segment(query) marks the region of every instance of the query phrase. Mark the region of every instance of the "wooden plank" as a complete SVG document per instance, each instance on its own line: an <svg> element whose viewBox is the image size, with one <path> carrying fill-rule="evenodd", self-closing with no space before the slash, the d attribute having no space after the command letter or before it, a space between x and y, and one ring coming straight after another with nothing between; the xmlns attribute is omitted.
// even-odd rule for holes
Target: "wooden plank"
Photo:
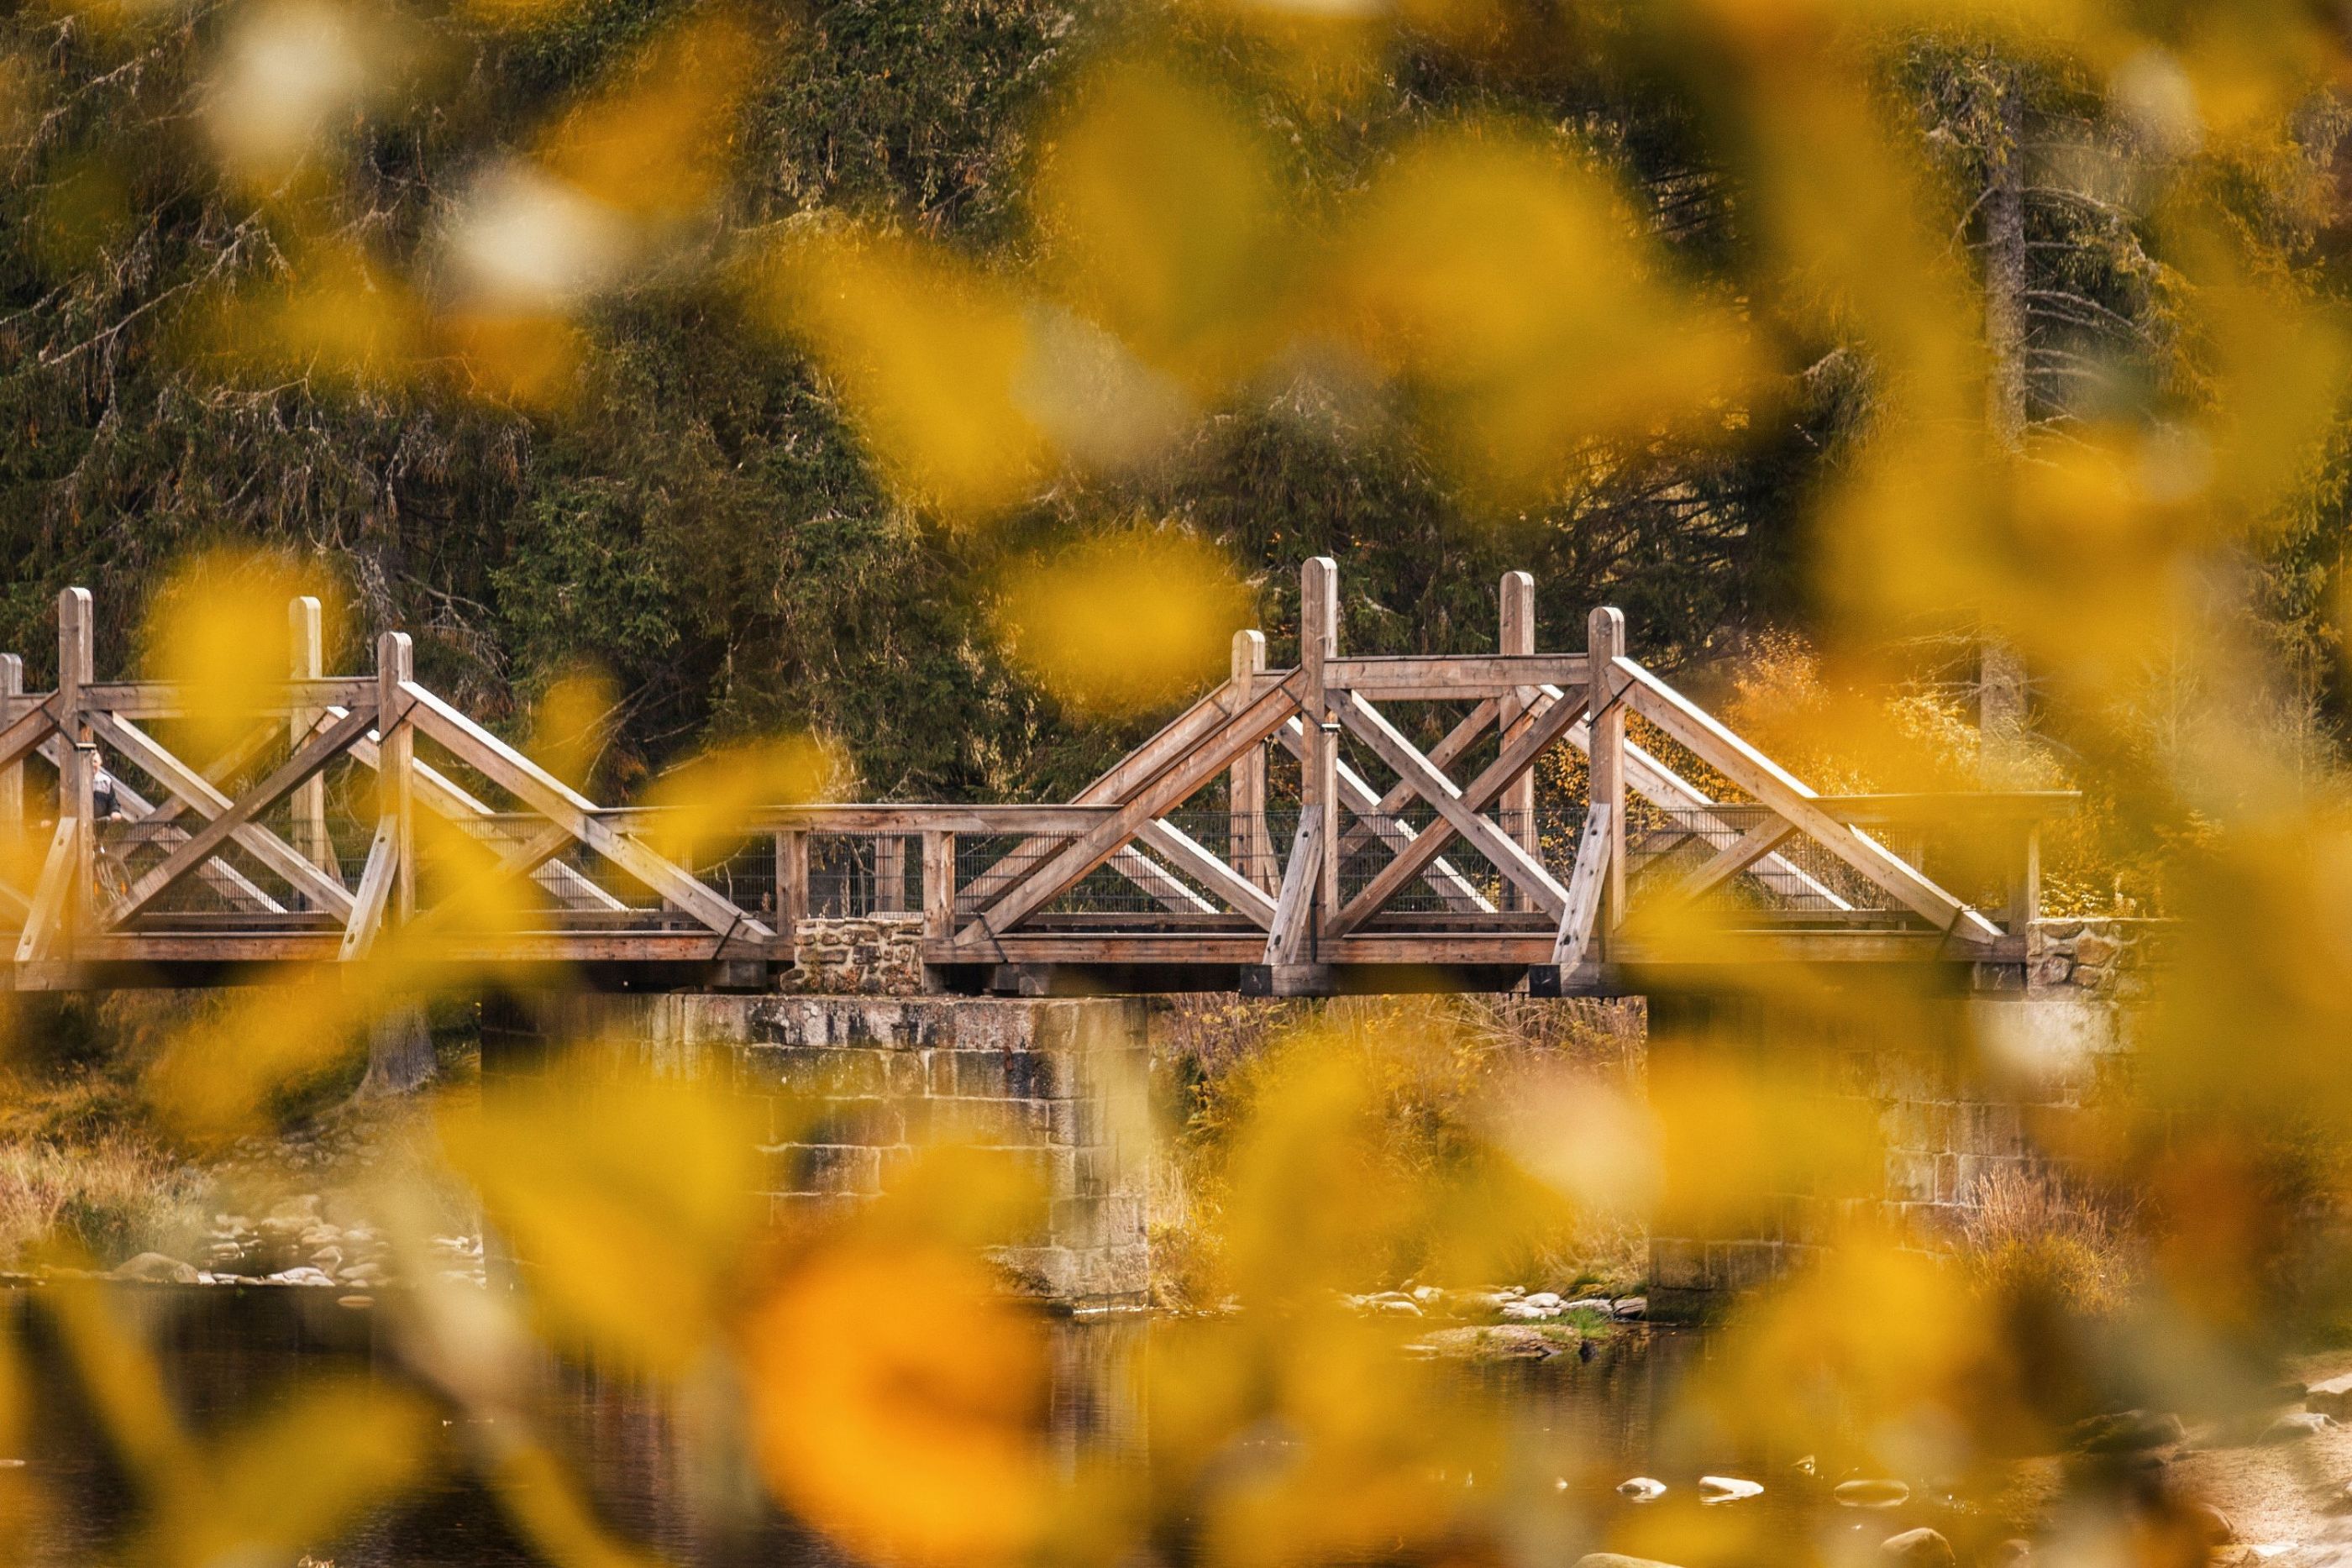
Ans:
<svg viewBox="0 0 2352 1568"><path fill-rule="evenodd" d="M341 871L327 825L325 780L316 777L297 787L292 801L293 841L299 853L341 889ZM320 601L313 595L293 597L289 605L289 674L291 682L317 680L323 674L323 629ZM290 708L286 728L289 748L299 746L319 720L319 709L297 701Z"/></svg>
<svg viewBox="0 0 2352 1568"><path fill-rule="evenodd" d="M956 898L955 872L955 835L950 831L935 830L923 834L921 874L926 938L936 942L952 937Z"/></svg>
<svg viewBox="0 0 2352 1568"><path fill-rule="evenodd" d="M85 826L77 817L66 816L57 821L16 949L16 961L19 966L47 961L64 948L71 904L71 883L79 860L75 844Z"/></svg>
<svg viewBox="0 0 2352 1568"><path fill-rule="evenodd" d="M1561 915L1549 962L1562 968L1570 970L1583 962L1595 930L1601 903L1607 856L1617 839L1608 820L1612 808L1604 801L1590 805L1581 831L1569 883L1567 903Z"/></svg>
<svg viewBox="0 0 2352 1568"><path fill-rule="evenodd" d="M1164 910L1178 914L1213 911L1215 906L1174 874L1129 844L1113 852L1107 863L1157 903Z"/></svg>
<svg viewBox="0 0 2352 1568"><path fill-rule="evenodd" d="M87 719L97 737L171 791L206 821L219 816L230 808L232 800L136 726L108 713L90 713ZM339 881L330 878L299 851L260 823L248 823L233 831L232 841L289 883L317 907L348 920L353 901Z"/></svg>
<svg viewBox="0 0 2352 1568"><path fill-rule="evenodd" d="M1435 701L1500 698L1506 695L1547 685L1581 687L1589 683L1589 664L1585 654L1552 654L1523 656L1483 655L1335 656L1327 662L1326 678L1331 685L1359 690L1374 701ZM1262 693L1294 672L1268 671L1256 677L1254 689Z"/></svg>
<svg viewBox="0 0 2352 1568"><path fill-rule="evenodd" d="M1138 832L1139 841L1161 853L1178 869L1195 876L1236 913L1243 914L1263 928L1271 927L1276 913L1276 900L1212 852L1163 819L1144 823Z"/></svg>
<svg viewBox="0 0 2352 1568"><path fill-rule="evenodd" d="M1978 942L2000 936L1999 929L1867 835L1821 810L1811 789L1633 661L1619 658L1614 664L1633 682L1631 699L1638 710L1744 790L1790 821L1798 828L1879 887L1939 927Z"/></svg>
<svg viewBox="0 0 2352 1568"><path fill-rule="evenodd" d="M373 705L356 709L310 739L169 854L163 862L138 882L107 916L104 924L112 927L135 915L229 840L235 830L277 804L293 787L325 767L373 722Z"/></svg>
<svg viewBox="0 0 2352 1568"><path fill-rule="evenodd" d="M395 842L392 856L394 881L391 894L391 918L404 924L415 914L416 847L414 828L415 787L413 775L415 728L405 716L410 706L404 695L414 679L413 643L406 633L388 630L378 636L376 706L379 765L376 772L380 817L394 823Z"/></svg>
<svg viewBox="0 0 2352 1568"><path fill-rule="evenodd" d="M1351 691L1339 694L1337 709L1342 724L1403 779L1412 782L1447 824L1467 840L1543 910L1557 916L1566 904L1566 892L1543 866L1489 819L1465 803L1463 791L1432 764L1361 695Z"/></svg>
<svg viewBox="0 0 2352 1568"><path fill-rule="evenodd" d="M21 758L0 767L0 843L14 845L25 832L24 791L24 769ZM24 697L23 657L15 653L0 653L0 724L12 721Z"/></svg>
<svg viewBox="0 0 2352 1568"><path fill-rule="evenodd" d="M787 830L774 835L777 916L776 936L780 947L789 950L797 943L799 932L809 917L809 881L808 836L805 832Z"/></svg>
<svg viewBox="0 0 2352 1568"><path fill-rule="evenodd" d="M577 841L715 932L737 934L764 946L774 938L769 927L677 865L658 855L597 817L594 805L422 686L411 683L404 687L414 725L464 762L551 821L562 824Z"/></svg>
<svg viewBox="0 0 2352 1568"><path fill-rule="evenodd" d="M1336 562L1326 555L1309 558L1301 568L1300 706L1303 741L1300 794L1302 816L1317 818L1319 846L1334 850L1338 842L1339 800L1337 776L1339 748L1331 706L1332 692L1326 667L1338 657L1338 578ZM1337 852L1321 854L1311 919L1318 927L1337 914L1339 907Z"/></svg>
<svg viewBox="0 0 2352 1568"><path fill-rule="evenodd" d="M96 831L94 824L94 792L99 762L89 728L84 690L94 675L94 615L92 597L87 589L68 586L58 593L58 685L53 709L68 748L60 766L58 815L78 817L85 828L73 845L78 862L68 890L68 923L75 929L88 929L96 888Z"/></svg>
<svg viewBox="0 0 2352 1568"><path fill-rule="evenodd" d="M170 821L171 814L151 803L134 788L117 775L113 780L117 805L135 832L124 836L166 849L184 841L188 833ZM275 915L286 914L285 907L226 860L215 858L204 862L195 874L232 906ZM40 753L55 763L60 762L65 749L61 737L53 735L41 743ZM164 803L175 811L184 804L175 800Z"/></svg>
<svg viewBox="0 0 2352 1568"><path fill-rule="evenodd" d="M1588 803L1611 808L1601 819L1611 838L1601 862L1604 869L1601 920L1603 931L1612 929L1624 919L1627 891L1625 710L1620 699L1626 683L1612 666L1625 645L1625 623L1622 612L1604 605L1588 613L1587 641L1590 673L1587 698L1588 731Z"/></svg>
<svg viewBox="0 0 2352 1568"><path fill-rule="evenodd" d="M1503 573L1499 588L1498 653L1507 656L1531 656L1535 652L1535 583L1532 575L1521 570ZM1497 802L1507 828L1532 858L1541 856L1540 838L1535 820L1536 783L1533 768L1507 784ZM1501 739L1506 745L1524 730L1528 704L1522 697L1523 687L1515 687L1497 698ZM1516 887L1505 887L1507 904L1524 908Z"/></svg>
<svg viewBox="0 0 2352 1568"><path fill-rule="evenodd" d="M399 823L388 815L379 820L336 956L341 962L355 962L368 957L382 928L395 875L394 859L399 840Z"/></svg>
<svg viewBox="0 0 2352 1568"><path fill-rule="evenodd" d="M92 682L86 685L85 697L89 705L140 721L186 717L193 707L177 684L156 682ZM249 710L257 718L282 716L298 708L345 707L374 700L377 682L371 676L332 676L293 682L284 688L272 688L271 699L255 703Z"/></svg>
<svg viewBox="0 0 2352 1568"><path fill-rule="evenodd" d="M1265 753L1262 747L1243 754L1228 771L1228 840L1233 856L1244 875L1261 890L1270 894L1278 890L1281 880L1266 819L1267 779ZM1235 631L1231 648L1229 690L1246 691L1266 663L1266 640L1262 631Z"/></svg>
<svg viewBox="0 0 2352 1568"><path fill-rule="evenodd" d="M0 767L15 767L58 729L51 709L56 698L52 695L38 706L28 708L0 730Z"/></svg>
<svg viewBox="0 0 2352 1568"><path fill-rule="evenodd" d="M1323 855L1322 818L1302 815L1259 960L1276 967L1300 964L1309 953L1314 931L1311 914L1314 889L1320 883L1320 861Z"/></svg>
<svg viewBox="0 0 2352 1568"><path fill-rule="evenodd" d="M1753 825L1736 841L1717 851L1709 860L1669 890L1668 898L1677 901L1694 900L1746 869L1795 833L1795 825L1776 816Z"/></svg>
<svg viewBox="0 0 2352 1568"><path fill-rule="evenodd" d="M496 814L491 808L426 762L412 759L411 767L416 800L437 815L468 826L478 836ZM583 905L618 912L628 906L575 868L559 861L547 863L532 873L533 878L555 898L575 908ZM352 744L349 756L362 766L380 771L381 756L374 737L363 737ZM331 707L323 711L322 722L341 716L343 709Z"/></svg>
<svg viewBox="0 0 2352 1568"><path fill-rule="evenodd" d="M1018 874L1006 889L982 908L959 936L959 941L982 944L1040 907L1108 858L1147 821L1156 818L1197 791L1249 746L1260 745L1287 717L1297 699L1286 685L1259 696L1226 723L1224 727L1172 768L1154 778L1112 815Z"/></svg>
<svg viewBox="0 0 2352 1568"><path fill-rule="evenodd" d="M1361 775L1342 759L1335 770L1341 800L1353 817L1339 837L1342 857L1378 840L1392 847L1411 844L1419 831L1402 821L1397 811L1415 794L1409 785L1399 784L1385 796L1376 794ZM1452 908L1465 912L1492 913L1494 906L1447 859L1433 858L1423 874L1433 891ZM1286 722L1277 735L1295 756L1304 756L1303 726L1296 716ZM1491 712L1494 706L1490 701L1481 707Z"/></svg>
<svg viewBox="0 0 2352 1568"><path fill-rule="evenodd" d="M1559 738L1584 710L1583 697L1561 695L1542 710L1518 737L1507 744L1461 793L1462 806L1475 813L1500 793L1503 785L1534 764L1543 749ZM1455 828L1444 815L1404 848L1341 911L1334 927L1342 934L1354 930L1412 880L1454 835ZM1542 907L1556 915L1556 903Z"/></svg>

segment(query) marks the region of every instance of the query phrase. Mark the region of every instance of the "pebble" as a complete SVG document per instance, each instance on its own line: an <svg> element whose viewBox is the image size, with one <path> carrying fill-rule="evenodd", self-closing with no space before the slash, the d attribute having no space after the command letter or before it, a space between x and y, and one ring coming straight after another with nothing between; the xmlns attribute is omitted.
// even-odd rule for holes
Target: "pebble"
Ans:
<svg viewBox="0 0 2352 1568"><path fill-rule="evenodd" d="M311 1286L333 1286L336 1282L331 1276L318 1269L305 1266L289 1269L267 1276L266 1282L289 1285Z"/></svg>
<svg viewBox="0 0 2352 1568"><path fill-rule="evenodd" d="M1612 1314L1620 1319L1638 1319L1645 1316L1648 1305L1646 1296L1636 1295L1617 1299L1611 1303Z"/></svg>
<svg viewBox="0 0 2352 1568"><path fill-rule="evenodd" d="M2257 1440L2261 1444L2269 1446L2305 1441L2336 1427L2337 1423L2329 1416L2315 1411L2291 1411L2278 1415L2262 1433Z"/></svg>
<svg viewBox="0 0 2352 1568"><path fill-rule="evenodd" d="M1881 1543L1881 1556L1888 1562L1917 1565L1921 1568L1955 1568L1956 1554L1950 1542L1940 1531L1922 1526L1888 1538Z"/></svg>
<svg viewBox="0 0 2352 1568"><path fill-rule="evenodd" d="M1764 1490L1761 1484L1740 1478L1716 1476L1701 1476L1697 1484L1702 1501L1707 1503L1720 1503L1746 1500L1760 1495Z"/></svg>
<svg viewBox="0 0 2352 1568"><path fill-rule="evenodd" d="M1908 1500L1912 1491L1907 1484L1898 1479L1881 1478L1859 1478L1840 1482L1833 1490L1834 1500L1843 1507L1881 1510L1895 1508Z"/></svg>
<svg viewBox="0 0 2352 1568"><path fill-rule="evenodd" d="M1528 1307L1557 1311L1564 1306L1563 1299L1556 1292L1547 1291L1531 1293L1523 1297L1523 1303Z"/></svg>
<svg viewBox="0 0 2352 1568"><path fill-rule="evenodd" d="M110 1278L121 1281L148 1283L194 1284L200 1282L200 1271L193 1265L161 1253L150 1251L142 1253L125 1261L110 1271Z"/></svg>
<svg viewBox="0 0 2352 1568"><path fill-rule="evenodd" d="M2085 1453L2117 1453L2139 1451L2180 1442L2186 1435L2178 1415L2134 1409L2092 1416L2077 1424L2071 1435L2071 1446Z"/></svg>
<svg viewBox="0 0 2352 1568"><path fill-rule="evenodd" d="M1620 1494L1637 1502L1652 1501L1665 1494L1668 1489L1664 1483L1650 1477L1635 1477L1620 1483L1615 1490Z"/></svg>
<svg viewBox="0 0 2352 1568"><path fill-rule="evenodd" d="M359 1310L372 1307L374 1303L374 1299L371 1295L354 1293L339 1297L336 1303L339 1307L353 1310Z"/></svg>

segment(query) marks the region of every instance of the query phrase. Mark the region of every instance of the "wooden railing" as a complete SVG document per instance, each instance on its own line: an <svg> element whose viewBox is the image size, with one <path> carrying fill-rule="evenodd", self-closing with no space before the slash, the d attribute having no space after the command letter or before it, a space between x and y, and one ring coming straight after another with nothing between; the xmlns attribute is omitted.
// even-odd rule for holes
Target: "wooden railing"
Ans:
<svg viewBox="0 0 2352 1568"><path fill-rule="evenodd" d="M727 824L724 845L676 854L661 812L600 806L416 681L407 636L382 634L372 675L326 675L315 600L291 606L288 679L251 713L246 735L198 766L169 744L189 695L164 682L97 682L89 594L60 595L58 680L50 692L25 691L21 659L0 654L0 838L19 844L0 879L0 920L16 932L7 974L19 988L214 978L234 965L407 961L581 968L669 966L761 985L792 959L800 925L827 913L919 920L927 963L941 984L986 984L1068 967L1103 982L1315 991L1343 983L1606 988L1638 967L1675 962L1673 932L1703 925L1708 958L2019 963L2036 898L2038 820L2071 803L2062 795L1821 796L1626 654L1622 616L1592 611L1581 653L1538 652L1531 578L1505 576L1495 653L1356 658L1339 650L1337 567L1320 558L1303 568L1300 658L1269 669L1263 634L1239 632L1228 677L1066 804L776 804ZM1914 841L1937 833L2003 866L2003 887L1982 909L1937 883ZM1564 791L1541 767L1560 747L1583 755L1586 789ZM28 767L54 776L54 794L27 795ZM1637 744L1629 716L1664 744Z"/></svg>

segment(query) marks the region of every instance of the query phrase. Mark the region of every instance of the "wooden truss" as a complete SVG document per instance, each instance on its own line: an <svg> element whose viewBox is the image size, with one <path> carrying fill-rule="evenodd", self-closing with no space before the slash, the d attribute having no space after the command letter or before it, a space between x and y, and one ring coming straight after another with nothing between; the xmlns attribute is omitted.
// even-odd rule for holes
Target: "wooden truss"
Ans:
<svg viewBox="0 0 2352 1568"><path fill-rule="evenodd" d="M0 921L16 931L8 974L18 988L205 978L231 966L385 960L569 968L592 978L663 967L684 982L762 984L792 961L810 919L870 914L918 924L929 974L941 984L1026 985L1060 971L1130 986L1234 985L1279 991L1431 984L1601 989L1630 967L1673 961L1636 916L1644 907L1703 909L1744 958L2018 962L2033 902L2035 818L2065 803L2052 796L1822 797L1626 654L1622 616L1594 610L1581 653L1538 652L1532 579L1506 575L1496 653L1360 658L1340 653L1335 563L1318 557L1304 567L1298 661L1270 669L1263 634L1239 633L1228 678L1064 806L782 805L751 814L738 837L765 847L692 865L662 852L653 812L599 806L415 680L408 637L384 632L369 675L324 674L317 602L293 604L287 682L238 742L195 764L173 748L190 695L164 683L96 681L89 593L61 594L56 687L27 693L21 659L0 654L0 835L18 835L0 876ZM1931 880L1907 838L1954 829L2002 845L2010 883L1990 915ZM521 917L478 919L473 892L525 894ZM451 844L474 845L466 889L434 870ZM1553 756L1581 757L1583 800L1562 793ZM55 774L54 808L27 811L33 766ZM1636 716L1656 740L1647 748L1627 732Z"/></svg>

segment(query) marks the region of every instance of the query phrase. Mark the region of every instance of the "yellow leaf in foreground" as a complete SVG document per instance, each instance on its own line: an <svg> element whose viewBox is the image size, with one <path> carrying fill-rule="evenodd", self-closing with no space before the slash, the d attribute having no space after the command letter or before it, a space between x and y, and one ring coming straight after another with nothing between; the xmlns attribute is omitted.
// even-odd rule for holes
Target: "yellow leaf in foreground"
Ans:
<svg viewBox="0 0 2352 1568"><path fill-rule="evenodd" d="M1161 706L1194 693L1224 673L1233 632L1250 619L1251 598L1225 557L1206 544L1170 530L1138 528L1084 541L1057 555L1033 557L1016 565L1006 577L994 619L1014 658L1069 706L1091 713L1127 713Z"/></svg>
<svg viewBox="0 0 2352 1568"><path fill-rule="evenodd" d="M207 757L242 739L265 711L286 702L291 648L284 632L290 598L323 591L316 577L279 556L222 551L200 555L182 563L152 602L143 630L147 664L155 676L176 686L199 755Z"/></svg>
<svg viewBox="0 0 2352 1568"><path fill-rule="evenodd" d="M759 308L771 324L803 341L833 381L887 481L907 499L961 517L1002 508L1028 494L1045 470L1045 435L1016 397L1032 354L1031 331L1020 299L1003 286L937 251L887 237L822 234L789 240L774 253L757 283Z"/></svg>
<svg viewBox="0 0 2352 1568"><path fill-rule="evenodd" d="M745 1322L743 1339L751 1421L763 1476L779 1499L856 1554L874 1562L985 1567L1015 1560L1038 1540L1048 1520L1048 1480L1041 1442L1046 1367L1038 1323L1000 1294L993 1276L965 1250L924 1238L851 1237L821 1247L787 1272Z"/></svg>
<svg viewBox="0 0 2352 1568"><path fill-rule="evenodd" d="M496 1086L487 1105L450 1103L440 1113L438 1131L450 1165L475 1185L491 1222L528 1262L535 1305L550 1330L563 1337L583 1338L647 1369L675 1373L693 1359L712 1329L721 1291L761 1215L756 1147L761 1136L751 1107L708 1085L626 1076L601 1079L583 1062L542 1079Z"/></svg>

